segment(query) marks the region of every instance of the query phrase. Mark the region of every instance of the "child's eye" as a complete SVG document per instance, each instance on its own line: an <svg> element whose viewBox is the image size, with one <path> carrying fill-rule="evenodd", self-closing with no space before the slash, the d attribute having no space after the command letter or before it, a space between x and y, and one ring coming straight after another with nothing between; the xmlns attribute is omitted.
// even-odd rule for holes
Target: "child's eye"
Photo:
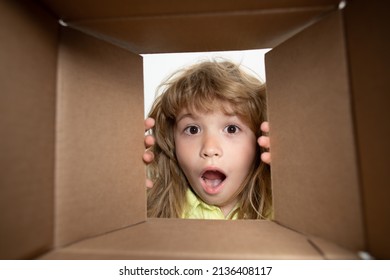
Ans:
<svg viewBox="0 0 390 280"><path fill-rule="evenodd" d="M230 134L234 134L239 132L240 128L238 126L234 125L227 125L229 126L225 127L225 132L229 133Z"/></svg>
<svg viewBox="0 0 390 280"><path fill-rule="evenodd" d="M199 133L200 132L200 128L196 126L189 126L185 128L184 132L189 135L194 135Z"/></svg>

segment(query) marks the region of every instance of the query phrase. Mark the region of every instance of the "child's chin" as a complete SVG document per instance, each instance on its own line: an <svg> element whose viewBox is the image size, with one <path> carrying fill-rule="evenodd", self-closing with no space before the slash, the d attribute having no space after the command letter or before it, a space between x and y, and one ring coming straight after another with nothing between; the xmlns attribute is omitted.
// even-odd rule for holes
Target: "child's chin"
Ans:
<svg viewBox="0 0 390 280"><path fill-rule="evenodd" d="M208 196L206 195L205 197L201 197L202 201L209 205L211 205L219 207L224 204L224 201L220 198L218 198L214 196Z"/></svg>

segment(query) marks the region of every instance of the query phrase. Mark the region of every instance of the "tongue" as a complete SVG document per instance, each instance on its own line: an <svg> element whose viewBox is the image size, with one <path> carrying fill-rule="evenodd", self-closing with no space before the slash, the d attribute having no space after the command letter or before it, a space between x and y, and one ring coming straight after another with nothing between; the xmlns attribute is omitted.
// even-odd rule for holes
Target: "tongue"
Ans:
<svg viewBox="0 0 390 280"><path fill-rule="evenodd" d="M212 187L217 187L222 181L223 180L217 179L213 180L205 179L204 180L207 186Z"/></svg>
<svg viewBox="0 0 390 280"><path fill-rule="evenodd" d="M202 176L206 184L210 187L215 187L219 185L225 178L226 176L221 173L222 172L216 171L206 171Z"/></svg>

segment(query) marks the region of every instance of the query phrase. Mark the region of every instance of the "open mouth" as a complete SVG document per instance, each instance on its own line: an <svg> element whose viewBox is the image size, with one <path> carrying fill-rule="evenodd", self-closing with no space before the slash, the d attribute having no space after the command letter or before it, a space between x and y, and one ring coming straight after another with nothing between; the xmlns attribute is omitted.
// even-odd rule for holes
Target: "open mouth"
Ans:
<svg viewBox="0 0 390 280"><path fill-rule="evenodd" d="M207 171L203 172L201 176L203 183L204 188L206 192L211 193L216 193L226 178L227 176L222 172L218 170L205 170Z"/></svg>

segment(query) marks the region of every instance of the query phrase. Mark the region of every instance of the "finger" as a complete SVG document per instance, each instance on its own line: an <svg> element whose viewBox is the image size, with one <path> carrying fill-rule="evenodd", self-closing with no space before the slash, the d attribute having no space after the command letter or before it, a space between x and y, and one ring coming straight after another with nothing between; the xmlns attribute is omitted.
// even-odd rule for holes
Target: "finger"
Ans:
<svg viewBox="0 0 390 280"><path fill-rule="evenodd" d="M271 153L267 152L265 152L261 154L261 159L264 163L269 164L271 164Z"/></svg>
<svg viewBox="0 0 390 280"><path fill-rule="evenodd" d="M154 127L155 123L155 120L152 118L147 118L144 122L145 132L147 131L153 127Z"/></svg>
<svg viewBox="0 0 390 280"><path fill-rule="evenodd" d="M155 138L153 136L149 135L145 136L144 140L145 148L148 148L154 145L155 143Z"/></svg>
<svg viewBox="0 0 390 280"><path fill-rule="evenodd" d="M146 178L145 183L146 188L152 188L153 187L153 183L150 179Z"/></svg>
<svg viewBox="0 0 390 280"><path fill-rule="evenodd" d="M154 159L154 154L150 151L145 151L142 158L143 158L144 163L147 164L151 163Z"/></svg>
<svg viewBox="0 0 390 280"><path fill-rule="evenodd" d="M262 147L268 149L270 148L270 140L268 136L260 136L258 139L258 144Z"/></svg>
<svg viewBox="0 0 390 280"><path fill-rule="evenodd" d="M262 132L267 133L269 133L269 122L266 121L262 123L260 128Z"/></svg>

